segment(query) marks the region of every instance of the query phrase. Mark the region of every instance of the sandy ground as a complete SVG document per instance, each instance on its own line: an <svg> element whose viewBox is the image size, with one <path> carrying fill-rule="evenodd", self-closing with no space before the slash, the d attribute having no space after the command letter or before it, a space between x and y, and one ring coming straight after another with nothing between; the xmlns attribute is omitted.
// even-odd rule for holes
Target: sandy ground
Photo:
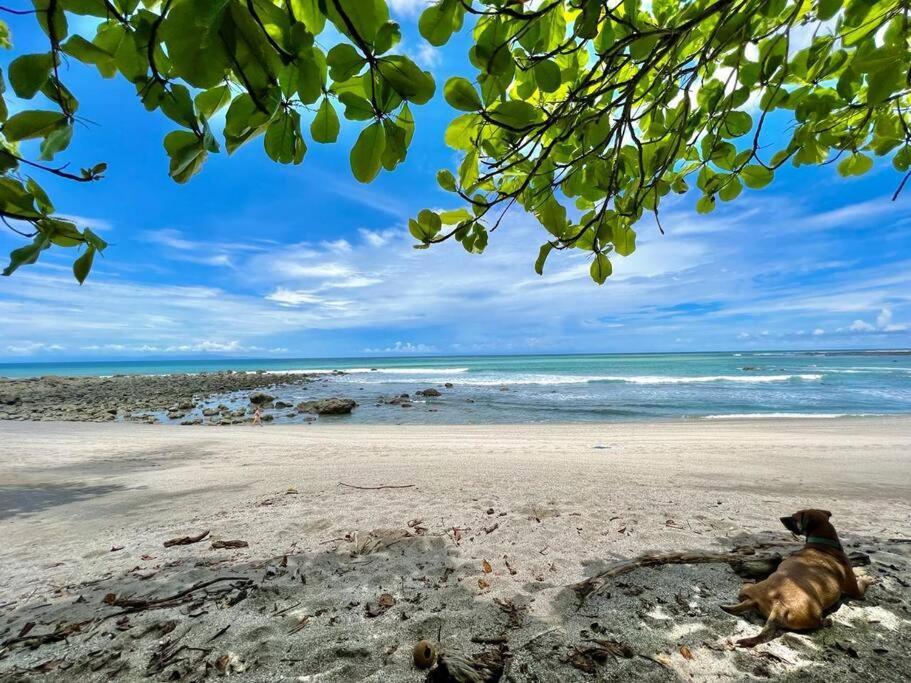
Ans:
<svg viewBox="0 0 911 683"><path fill-rule="evenodd" d="M911 426L908 418L514 426L307 426L180 429L131 424L0 423L0 680L194 680L225 675L248 681L421 681L427 675L412 665L412 648L421 637L434 641L449 660L482 654L506 667L503 681L627 680L907 680L911 669ZM840 604L827 627L810 634L786 634L751 651L733 647L733 638L758 632L761 618L728 616L717 605L733 601L743 580L726 564L675 565L639 569L609 582L604 591L581 602L571 586L614 562L652 552L730 550L738 545L768 542L786 553L797 547L777 519L807 506L829 509L847 551L867 553L872 562L865 570L881 579L864 600ZM208 537L195 544L164 548L164 540L209 531ZM245 540L248 548L215 549L218 540ZM341 485L404 487L370 490Z"/></svg>

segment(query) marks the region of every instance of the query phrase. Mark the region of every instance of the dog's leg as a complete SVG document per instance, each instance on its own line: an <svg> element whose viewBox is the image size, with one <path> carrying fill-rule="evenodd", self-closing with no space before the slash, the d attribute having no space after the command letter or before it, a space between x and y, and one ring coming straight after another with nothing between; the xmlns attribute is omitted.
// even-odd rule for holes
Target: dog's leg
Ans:
<svg viewBox="0 0 911 683"><path fill-rule="evenodd" d="M876 579L867 575L857 575L852 571L846 578L845 585L842 591L851 598L859 599L863 599L868 588L876 583Z"/></svg>
<svg viewBox="0 0 911 683"><path fill-rule="evenodd" d="M751 648L755 646L773 639L776 635L781 625L777 622L775 611L773 610L766 622L762 630L755 636L738 640L737 645L743 647Z"/></svg>
<svg viewBox="0 0 911 683"><path fill-rule="evenodd" d="M756 602L752 599L746 599L736 604L730 605L720 605L721 610L733 615L739 615L750 611L756 608Z"/></svg>

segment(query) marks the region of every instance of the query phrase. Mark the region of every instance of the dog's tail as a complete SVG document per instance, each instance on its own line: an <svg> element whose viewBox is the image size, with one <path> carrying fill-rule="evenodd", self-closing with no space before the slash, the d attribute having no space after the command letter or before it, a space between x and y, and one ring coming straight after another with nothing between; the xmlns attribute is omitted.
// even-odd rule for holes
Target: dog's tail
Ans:
<svg viewBox="0 0 911 683"><path fill-rule="evenodd" d="M780 613L781 609L779 605L775 605L772 609L762 630L755 636L748 638L738 640L737 645L750 648L773 639L781 627Z"/></svg>

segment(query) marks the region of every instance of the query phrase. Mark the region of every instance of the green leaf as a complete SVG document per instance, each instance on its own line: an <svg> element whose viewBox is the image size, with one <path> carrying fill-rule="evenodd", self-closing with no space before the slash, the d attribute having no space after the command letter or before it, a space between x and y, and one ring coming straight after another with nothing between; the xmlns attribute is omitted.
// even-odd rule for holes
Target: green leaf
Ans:
<svg viewBox="0 0 911 683"><path fill-rule="evenodd" d="M541 204L536 213L537 217L544 227L552 234L557 237L563 237L565 231L568 224L566 208L559 203L552 195Z"/></svg>
<svg viewBox="0 0 911 683"><path fill-rule="evenodd" d="M346 43L342 43L333 47L328 53L326 59L329 70L329 75L332 80L338 82L348 80L360 71L367 62L359 52L352 46Z"/></svg>
<svg viewBox="0 0 911 683"><path fill-rule="evenodd" d="M39 232L39 233L30 244L19 248L10 253L10 261L8 265L2 272L2 276L9 276L21 266L35 263L41 251L48 248L50 244L48 239L44 234Z"/></svg>
<svg viewBox="0 0 911 683"><path fill-rule="evenodd" d="M382 54L388 51L401 41L401 32L399 24L393 21L388 21L378 31L374 43L374 47L377 54Z"/></svg>
<svg viewBox="0 0 911 683"><path fill-rule="evenodd" d="M196 110L202 118L209 119L216 113L229 104L231 100L231 92L229 86L221 85L210 89L200 93L195 97L195 104Z"/></svg>
<svg viewBox="0 0 911 683"><path fill-rule="evenodd" d="M442 220L438 214L429 210L425 209L418 214L417 220L409 219L409 230L416 239L422 242L427 242L435 237L441 229L442 225Z"/></svg>
<svg viewBox="0 0 911 683"><path fill-rule="evenodd" d="M748 165L740 172L740 176L744 184L751 189L759 189L763 188L772 182L774 175L772 171L760 165Z"/></svg>
<svg viewBox="0 0 911 683"><path fill-rule="evenodd" d="M443 189L450 192L456 192L456 180L453 174L448 170L444 169L437 172L436 178L439 186Z"/></svg>
<svg viewBox="0 0 911 683"><path fill-rule="evenodd" d="M351 92L343 92L338 98L341 103L345 105L344 117L351 120L363 121L371 119L375 116L373 105L366 98Z"/></svg>
<svg viewBox="0 0 911 683"><path fill-rule="evenodd" d="M542 114L541 110L526 102L518 100L510 100L496 105L491 112L491 117L499 124L505 127L519 130L524 129L538 122L542 119Z"/></svg>
<svg viewBox="0 0 911 683"><path fill-rule="evenodd" d="M65 121L56 126L46 134L40 146L40 159L46 161L52 160L57 153L66 149L69 145L71 141L73 133L73 126Z"/></svg>
<svg viewBox="0 0 911 683"><path fill-rule="evenodd" d="M9 80L16 95L24 99L30 99L36 95L48 80L53 66L52 55L48 53L25 55L18 57L9 64L8 71Z"/></svg>
<svg viewBox="0 0 911 683"><path fill-rule="evenodd" d="M443 2L429 6L421 15L418 23L420 35L433 46L439 47L447 43L453 33L461 28L464 11L459 4L459 0L443 0Z"/></svg>
<svg viewBox="0 0 911 683"><path fill-rule="evenodd" d="M481 117L475 114L465 114L453 120L446 129L444 137L447 145L455 149L470 151L474 149L474 143L476 128L482 120Z"/></svg>
<svg viewBox="0 0 911 683"><path fill-rule="evenodd" d="M328 98L324 98L311 125L311 135L314 141L320 143L333 143L337 140L340 129L340 122L334 107Z"/></svg>
<svg viewBox="0 0 911 683"><path fill-rule="evenodd" d="M432 98L435 90L435 83L430 73L419 69L408 57L398 56L380 58L378 70L393 89L402 99L410 101L416 104L424 104Z"/></svg>
<svg viewBox="0 0 911 683"><path fill-rule="evenodd" d="M350 164L355 178L362 183L369 183L377 176L382 164L382 157L386 144L386 137L383 125L379 122L375 122L362 130L350 154Z"/></svg>
<svg viewBox="0 0 911 683"><path fill-rule="evenodd" d="M358 36L368 43L373 43L380 29L389 19L388 7L385 0L331 0L325 3L328 17L340 32L350 36L349 21Z"/></svg>
<svg viewBox="0 0 911 683"><path fill-rule="evenodd" d="M169 174L177 183L185 183L200 170L207 156L203 140L189 131L173 131L164 138L164 146L170 158Z"/></svg>
<svg viewBox="0 0 911 683"><path fill-rule="evenodd" d="M748 113L740 111L731 111L725 118L720 130L721 134L727 138L739 137L749 132L752 128L753 123L752 118Z"/></svg>
<svg viewBox="0 0 911 683"><path fill-rule="evenodd" d="M180 84L171 86L164 94L159 104L161 111L167 116L177 123L188 128L194 128L197 121L195 108L188 88Z"/></svg>
<svg viewBox="0 0 911 683"><path fill-rule="evenodd" d="M103 251L108 246L107 242L102 239L89 228L83 228L83 236L86 242L92 246L98 251Z"/></svg>
<svg viewBox="0 0 911 683"><path fill-rule="evenodd" d="M73 264L73 272L76 279L80 285L83 284L91 269L94 260L95 250L94 246L90 245L81 256L77 258Z"/></svg>
<svg viewBox="0 0 911 683"><path fill-rule="evenodd" d="M182 0L173 5L160 27L160 35L168 51L168 58L177 72L190 85L200 88L210 88L219 84L232 64L228 54L222 29L223 25L230 22L230 13L226 11L228 0Z"/></svg>
<svg viewBox="0 0 911 683"><path fill-rule="evenodd" d="M625 257L631 255L635 250L636 246L635 242L636 238L636 233L634 229L630 227L621 225L614 225L612 232L612 242L614 245L614 250L620 255Z"/></svg>
<svg viewBox="0 0 911 683"><path fill-rule="evenodd" d="M546 260L553 248L553 243L547 242L540 247L539 253L534 266L535 272L539 275L543 275L543 271Z"/></svg>
<svg viewBox="0 0 911 683"><path fill-rule="evenodd" d="M476 151L470 151L462 161L459 167L459 179L461 186L467 190L473 187L478 180L479 175L478 164L478 156Z"/></svg>
<svg viewBox="0 0 911 683"><path fill-rule="evenodd" d="M895 64L888 64L883 66L877 71L867 74L867 93L866 100L868 104L875 105L884 102L898 92L902 90L905 76L900 69L897 69Z"/></svg>
<svg viewBox="0 0 911 683"><path fill-rule="evenodd" d="M612 273L612 264L606 255L602 253L598 253L590 266L590 275L593 281L600 285L602 285Z"/></svg>
<svg viewBox="0 0 911 683"><path fill-rule="evenodd" d="M381 161L384 168L390 171L394 170L397 165L406 159L407 151L407 146L405 140L406 136L406 132L390 119L385 119L383 122L385 133L385 146Z"/></svg>
<svg viewBox="0 0 911 683"><path fill-rule="evenodd" d="M714 197L711 195L704 195L697 201L696 208L698 214L707 214L711 212L715 209L716 203Z"/></svg>
<svg viewBox="0 0 911 683"><path fill-rule="evenodd" d="M817 7L817 17L821 20L825 21L833 17L841 9L843 0L818 0Z"/></svg>
<svg viewBox="0 0 911 683"><path fill-rule="evenodd" d="M845 176L859 176L863 175L873 168L873 158L859 152L843 158L839 163L837 168L840 175Z"/></svg>
<svg viewBox="0 0 911 683"><path fill-rule="evenodd" d="M300 164L306 152L306 145L302 137L300 129L300 115L296 110L284 111L267 126L264 141L264 147L269 157L276 162L284 164Z"/></svg>
<svg viewBox="0 0 911 683"><path fill-rule="evenodd" d="M454 225L464 221L469 221L473 219L472 215L466 208L457 209L448 211L444 211L439 214L442 224Z"/></svg>
<svg viewBox="0 0 911 683"><path fill-rule="evenodd" d="M743 186L739 178L735 175L729 176L724 185L721 186L718 192L719 198L723 201L731 201L741 194Z"/></svg>
<svg viewBox="0 0 911 683"><path fill-rule="evenodd" d="M551 93L557 91L561 84L561 72L559 66L553 61L548 59L539 62L534 66L532 70L535 82L537 86L542 92Z"/></svg>
<svg viewBox="0 0 911 683"><path fill-rule="evenodd" d="M15 141L42 138L50 134L67 122L66 116L60 112L39 110L26 110L11 117L2 125L3 132L8 140Z"/></svg>
<svg viewBox="0 0 911 683"><path fill-rule="evenodd" d="M317 35L322 32L326 21L326 16L319 6L323 0L289 0L291 11L296 18L304 23L312 34Z"/></svg>
<svg viewBox="0 0 911 683"><path fill-rule="evenodd" d="M472 112L480 110L483 106L481 100L474 87L467 79L459 77L449 78L444 87L444 98L449 105L458 110Z"/></svg>

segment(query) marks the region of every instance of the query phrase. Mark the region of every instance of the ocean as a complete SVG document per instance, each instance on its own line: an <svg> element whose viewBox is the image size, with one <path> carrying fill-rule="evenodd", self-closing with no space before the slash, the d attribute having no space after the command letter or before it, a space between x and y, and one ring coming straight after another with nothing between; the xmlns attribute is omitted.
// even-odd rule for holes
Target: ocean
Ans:
<svg viewBox="0 0 911 683"><path fill-rule="evenodd" d="M786 352L503 356L466 356L387 358L204 360L0 364L0 376L159 374L229 370L245 372L320 372L326 376L305 387L284 388L270 393L290 403L328 396L352 397L360 404L351 416L335 419L371 423L521 423L666 419L744 419L764 417L815 418L911 413L911 353L903 351ZM383 399L406 393L412 396L411 408L383 403ZM246 395L225 395L212 401L233 406L246 405ZM415 396L416 391L432 387L442 392L438 399ZM305 418L276 410L276 422L295 422Z"/></svg>

